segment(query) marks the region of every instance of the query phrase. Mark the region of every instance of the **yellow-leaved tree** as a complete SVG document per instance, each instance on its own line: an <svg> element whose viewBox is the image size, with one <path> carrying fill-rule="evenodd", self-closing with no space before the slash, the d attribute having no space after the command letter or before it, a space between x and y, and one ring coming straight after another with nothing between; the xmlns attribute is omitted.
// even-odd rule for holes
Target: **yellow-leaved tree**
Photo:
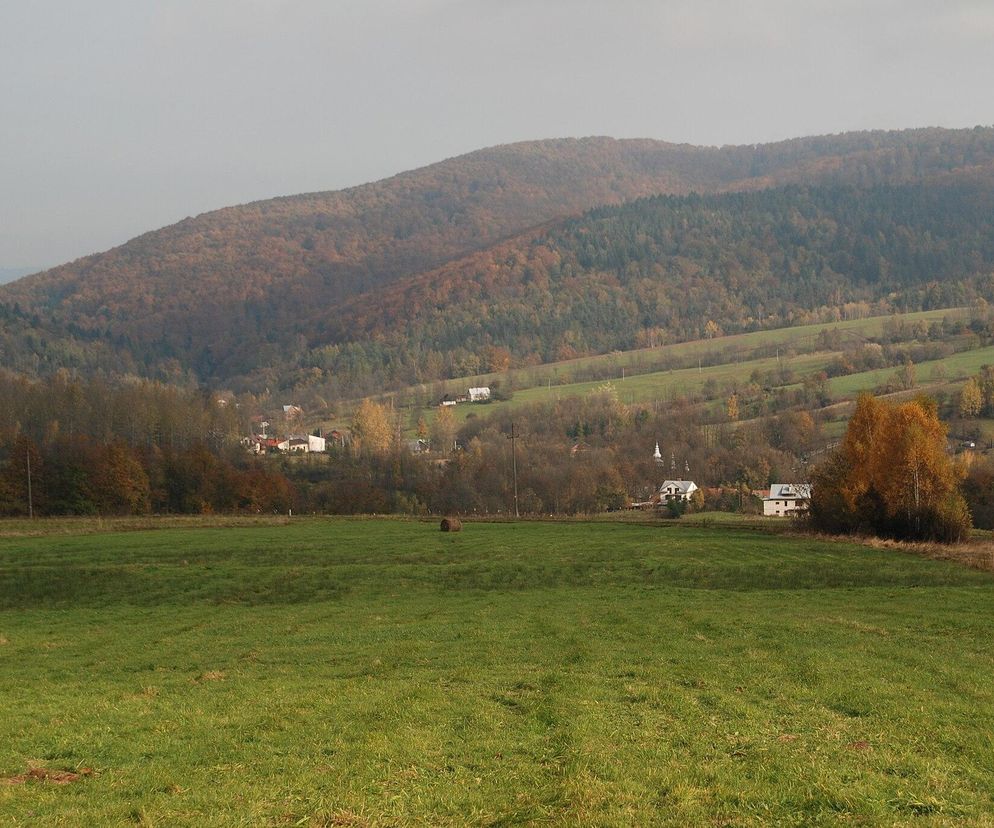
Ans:
<svg viewBox="0 0 994 828"><path fill-rule="evenodd" d="M352 426L353 438L353 443L358 451L374 454L383 454L388 452L391 446L393 438L393 431L386 408L366 398L360 405L354 415Z"/></svg>
<svg viewBox="0 0 994 828"><path fill-rule="evenodd" d="M434 452L449 453L453 447L453 443L457 428L451 406L440 406L437 410L431 429L431 447Z"/></svg>
<svg viewBox="0 0 994 828"><path fill-rule="evenodd" d="M958 408L960 416L966 418L979 416L982 406L982 395L980 383L975 378L971 377L964 385L960 391Z"/></svg>
<svg viewBox="0 0 994 828"><path fill-rule="evenodd" d="M962 473L946 452L946 428L939 419L935 402L925 397L902 403L890 403L865 394L860 397L841 446L814 472L810 518L815 529L832 532L851 532L906 539L922 539L954 542L963 539L970 529L970 515L959 489Z"/></svg>

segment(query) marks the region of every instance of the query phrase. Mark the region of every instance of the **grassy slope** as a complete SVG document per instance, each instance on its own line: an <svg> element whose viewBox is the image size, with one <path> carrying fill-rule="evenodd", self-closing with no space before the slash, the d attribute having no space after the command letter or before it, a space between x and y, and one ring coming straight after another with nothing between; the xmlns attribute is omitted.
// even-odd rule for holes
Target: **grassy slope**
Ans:
<svg viewBox="0 0 994 828"><path fill-rule="evenodd" d="M994 681L994 580L990 575L898 553L780 537L739 529L709 530L593 524L473 524L457 536L412 522L335 520L259 528L195 529L0 540L0 777L22 772L32 759L49 767L93 766L98 775L64 787L38 782L0 788L0 824L521 824L895 824L989 824L994 813Z"/></svg>
<svg viewBox="0 0 994 828"><path fill-rule="evenodd" d="M963 308L952 308L888 316L881 316L760 331L672 344L656 347L585 357L514 370L506 373L493 373L455 379L441 383L446 391L464 393L468 387L489 384L510 379L516 389L544 386L550 379L554 385L562 382L562 378L592 367L609 366L620 374L622 368L638 370L640 366L666 359L677 361L692 361L700 357L707 362L710 357L725 354L733 355L737 358L751 358L754 352L776 346L810 349L821 331L834 330L863 337L880 336L888 320L899 319L908 324L920 321L930 323L964 314Z"/></svg>
<svg viewBox="0 0 994 828"><path fill-rule="evenodd" d="M609 382L623 402L628 403L666 399L675 396L700 391L710 380L722 384L735 381L746 383L754 370L766 372L775 370L780 363L776 357L763 358L700 368L690 368L636 375L630 377L569 384L558 386L536 387L516 392L511 400L483 405L462 405L455 408L456 419L464 419L471 413L489 413L501 407L509 409L538 402L544 402L563 397L584 395L603 387ZM834 356L834 352L818 352L782 360L798 375L803 376L825 369ZM888 374L895 373L893 367Z"/></svg>
<svg viewBox="0 0 994 828"><path fill-rule="evenodd" d="M699 391L710 379L722 385L733 381L747 382L753 371L770 372L781 364L776 357L747 358L749 354L775 346L802 351L800 355L783 357L782 361L800 378L825 369L838 352L802 353L812 348L818 334L825 330L836 330L860 338L878 336L888 320L895 318L890 316L765 331L595 357L542 366L526 373L524 368L515 375L516 390L511 400L480 405L461 405L454 408L457 421L464 421L471 413L480 416L533 403L586 394L603 386L608 380L560 383L559 377L570 375L577 367L594 363L615 365L617 376L611 382L623 403L646 402ZM946 369L949 379L966 377L986 362L994 361L992 349L979 349L917 366L918 378L928 380L930 369L941 362ZM834 396L851 396L885 383L898 368L890 367L832 379L829 385ZM691 360L699 356L710 362L718 355L728 354L719 364L700 368L696 367L621 376L622 367L631 368L662 353L674 360ZM960 312L957 308L908 314L896 317L909 324L919 321L930 323ZM498 374L448 382L447 389L464 392L469 385L490 383ZM539 379L550 381L547 385L538 384Z"/></svg>
<svg viewBox="0 0 994 828"><path fill-rule="evenodd" d="M935 369L941 366L945 373L945 381L963 380L978 373L984 365L994 363L994 347L985 347L953 354L942 359L927 361L915 365L916 380L923 385L929 383ZM889 367L832 378L829 382L829 387L833 396L842 397L854 395L861 391L869 390L887 383L900 369L895 367Z"/></svg>

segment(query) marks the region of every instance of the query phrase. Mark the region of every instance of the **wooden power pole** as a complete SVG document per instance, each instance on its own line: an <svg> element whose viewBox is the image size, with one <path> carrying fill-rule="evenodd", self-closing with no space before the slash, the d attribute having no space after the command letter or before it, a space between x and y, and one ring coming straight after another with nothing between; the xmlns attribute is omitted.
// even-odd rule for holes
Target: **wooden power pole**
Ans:
<svg viewBox="0 0 994 828"><path fill-rule="evenodd" d="M513 489L514 507L515 517L520 518L519 510L516 465L516 450L515 446L516 440L521 435L515 429L513 421L511 423L511 431L507 438L511 440L512 452L512 469Z"/></svg>
<svg viewBox="0 0 994 828"><path fill-rule="evenodd" d="M26 452L27 484L27 488L29 511L29 518L33 520L33 507L32 484L31 474L30 453L29 448Z"/></svg>

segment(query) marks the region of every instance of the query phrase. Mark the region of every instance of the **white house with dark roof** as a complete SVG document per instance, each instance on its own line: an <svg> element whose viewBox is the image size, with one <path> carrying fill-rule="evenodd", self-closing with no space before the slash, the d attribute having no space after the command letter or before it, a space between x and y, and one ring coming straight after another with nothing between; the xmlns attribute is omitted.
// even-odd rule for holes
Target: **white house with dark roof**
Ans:
<svg viewBox="0 0 994 828"><path fill-rule="evenodd" d="M659 498L661 503L665 503L673 500L680 500L685 502L689 502L693 493L698 490L698 486L692 481L684 480L665 480L659 490Z"/></svg>
<svg viewBox="0 0 994 828"><path fill-rule="evenodd" d="M325 438L312 435L292 435L283 440L278 443L277 447L280 451L294 453L301 453L322 452L326 451L326 442Z"/></svg>
<svg viewBox="0 0 994 828"><path fill-rule="evenodd" d="M798 513L807 510L811 496L811 483L776 483L771 485L770 493L763 499L764 515L771 516L785 516Z"/></svg>

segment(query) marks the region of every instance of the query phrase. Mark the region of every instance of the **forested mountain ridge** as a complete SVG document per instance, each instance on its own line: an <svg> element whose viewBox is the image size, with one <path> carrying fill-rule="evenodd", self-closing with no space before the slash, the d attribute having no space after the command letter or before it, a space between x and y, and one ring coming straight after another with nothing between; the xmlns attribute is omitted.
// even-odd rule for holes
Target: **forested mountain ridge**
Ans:
<svg viewBox="0 0 994 828"><path fill-rule="evenodd" d="M351 190L286 197L215 211L142 236L121 246L0 288L0 301L42 319L51 314L64 331L79 331L114 344L148 374L192 371L203 381L217 383L244 376L241 385L334 378L340 383L368 368L387 382L413 369L427 378L456 369L456 365L425 367L432 354L456 347L508 349L516 359L617 347L618 338L604 326L627 325L641 313L641 328L659 327L668 317L623 310L613 322L601 314L616 288L597 252L578 258L588 280L556 283L579 293L566 310L533 278L527 303L564 318L557 343L512 319L500 305L489 329L476 336L458 321L462 315L481 315L483 295L500 304L515 280L500 263L501 256L541 255L539 238L551 233L559 247L590 218L572 218L591 208L654 195L750 191L790 184L843 184L859 187L917 181L932 174L988 164L994 160L994 128L953 131L936 129L862 133L801 139L760 146L704 148L645 140L582 139L528 142L483 150ZM468 280L434 293L435 316L427 315L416 285L439 283L440 273ZM493 259L493 277L469 276L473 256ZM452 312L455 324L438 331L438 313ZM685 336L685 324L665 333L668 338ZM397 302L410 302L412 314L398 313ZM370 359L368 345L387 349ZM594 246L618 247L601 236Z"/></svg>
<svg viewBox="0 0 994 828"><path fill-rule="evenodd" d="M503 365L538 363L697 338L718 332L731 333L833 319L846 312L860 315L967 305L979 297L994 299L994 165L909 184L789 186L755 191L708 195L656 196L613 207L599 208L455 262L342 305L332 340L350 337L350 343L313 350L303 364L346 385L361 384L363 376L375 376L382 385L402 376L417 381L501 370Z"/></svg>

